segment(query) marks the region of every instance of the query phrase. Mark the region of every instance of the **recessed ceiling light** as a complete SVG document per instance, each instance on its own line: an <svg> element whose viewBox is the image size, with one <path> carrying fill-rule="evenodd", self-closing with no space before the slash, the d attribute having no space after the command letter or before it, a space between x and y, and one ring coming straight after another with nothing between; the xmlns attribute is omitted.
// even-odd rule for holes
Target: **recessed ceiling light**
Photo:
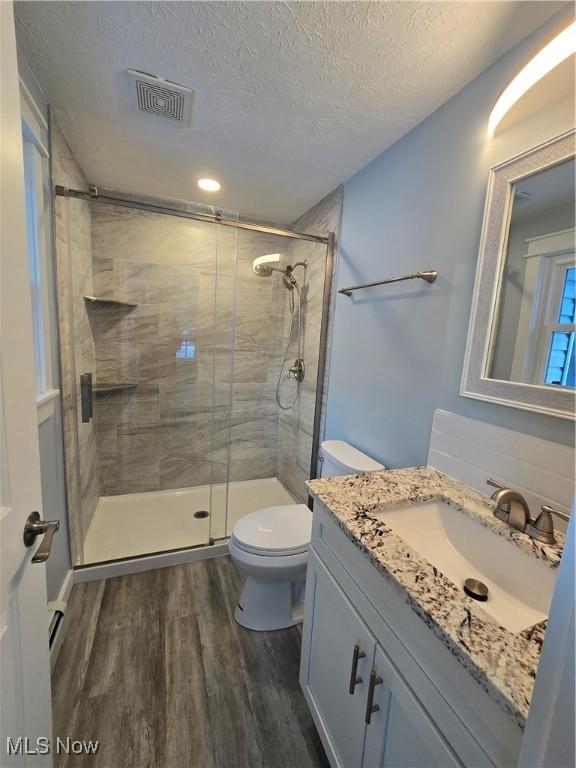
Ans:
<svg viewBox="0 0 576 768"><path fill-rule="evenodd" d="M221 184L217 181L213 179L207 178L203 178L198 180L198 185L202 190L210 192L216 192L220 190Z"/></svg>

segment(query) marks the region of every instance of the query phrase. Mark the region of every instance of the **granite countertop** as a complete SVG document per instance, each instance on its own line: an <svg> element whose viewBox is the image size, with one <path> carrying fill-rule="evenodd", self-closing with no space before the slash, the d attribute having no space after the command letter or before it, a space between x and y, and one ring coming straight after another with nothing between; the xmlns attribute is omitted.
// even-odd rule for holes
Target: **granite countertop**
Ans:
<svg viewBox="0 0 576 768"><path fill-rule="evenodd" d="M562 553L563 537L557 534L558 545L543 545L512 529L492 515L496 505L490 498L430 467L415 467L406 469L381 471L360 475L313 480L308 483L311 494L325 505L343 531L384 575L399 586L408 605L418 614L458 660L495 700L523 727L528 713L546 625L546 620L516 634L507 630L483 610L480 603L470 598L386 525L385 519L374 514L400 505L442 500L544 562L551 568L557 567Z"/></svg>

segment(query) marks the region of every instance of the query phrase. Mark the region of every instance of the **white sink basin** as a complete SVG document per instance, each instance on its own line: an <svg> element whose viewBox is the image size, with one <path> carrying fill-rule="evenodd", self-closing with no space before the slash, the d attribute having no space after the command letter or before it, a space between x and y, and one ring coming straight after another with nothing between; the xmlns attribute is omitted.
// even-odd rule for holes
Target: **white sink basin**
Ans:
<svg viewBox="0 0 576 768"><path fill-rule="evenodd" d="M477 604L510 632L519 632L547 618L555 581L556 570L491 531L462 512L441 501L413 505L372 513L384 522L413 549L457 586L463 588L464 581L469 578L480 579L488 588L488 600Z"/></svg>

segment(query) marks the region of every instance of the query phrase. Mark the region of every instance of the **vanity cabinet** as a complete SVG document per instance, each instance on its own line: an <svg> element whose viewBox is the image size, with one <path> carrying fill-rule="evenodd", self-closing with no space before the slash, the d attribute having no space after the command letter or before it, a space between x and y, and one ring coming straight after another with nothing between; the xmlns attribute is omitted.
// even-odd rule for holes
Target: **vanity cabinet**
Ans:
<svg viewBox="0 0 576 768"><path fill-rule="evenodd" d="M516 765L522 733L521 729L456 660L418 616L411 610L397 590L347 537L322 504L316 501L308 569L300 680L303 692L333 768L446 768L458 766L507 768Z"/></svg>
<svg viewBox="0 0 576 768"><path fill-rule="evenodd" d="M353 768L448 768L461 765L389 658L332 577L313 554L308 565L308 576L313 586L308 595L315 603L314 620L310 637L307 691L326 730L339 765Z"/></svg>

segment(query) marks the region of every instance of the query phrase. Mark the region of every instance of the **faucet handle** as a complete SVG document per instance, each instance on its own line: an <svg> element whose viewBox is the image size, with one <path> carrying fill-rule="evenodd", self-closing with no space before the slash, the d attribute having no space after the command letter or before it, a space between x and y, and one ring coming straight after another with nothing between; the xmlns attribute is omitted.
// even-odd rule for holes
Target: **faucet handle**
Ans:
<svg viewBox="0 0 576 768"><path fill-rule="evenodd" d="M491 495L492 500L494 500L498 492L502 490L506 490L506 486L505 486L497 480L491 477L489 477L486 482L486 483L497 490Z"/></svg>
<svg viewBox="0 0 576 768"><path fill-rule="evenodd" d="M548 513L556 516L563 520L563 521L568 522L570 518L570 515L558 509L548 505L544 505L541 507L542 513Z"/></svg>
<svg viewBox="0 0 576 768"><path fill-rule="evenodd" d="M553 514L565 521L569 521L569 515L562 511L548 505L541 506L541 512L537 519L531 523L528 532L531 537L540 542L548 544L553 544L557 542L554 534L554 526L552 516Z"/></svg>

